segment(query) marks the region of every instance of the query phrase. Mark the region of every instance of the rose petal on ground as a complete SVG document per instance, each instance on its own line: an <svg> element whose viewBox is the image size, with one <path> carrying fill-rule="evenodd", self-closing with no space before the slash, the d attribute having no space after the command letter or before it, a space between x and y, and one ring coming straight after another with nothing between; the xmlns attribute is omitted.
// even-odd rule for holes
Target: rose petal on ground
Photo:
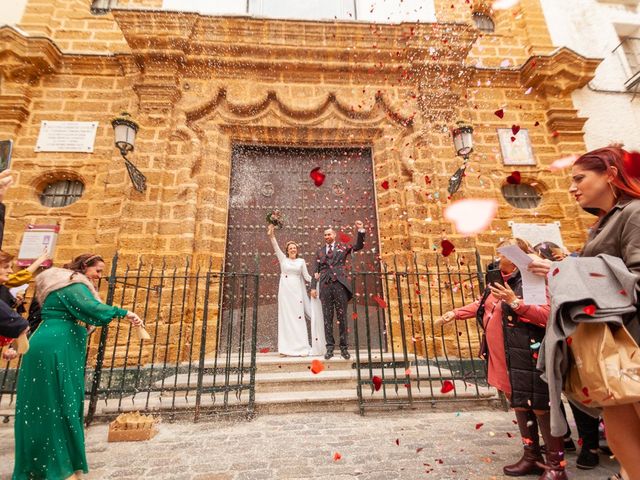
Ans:
<svg viewBox="0 0 640 480"><path fill-rule="evenodd" d="M372 382L374 386L375 391L379 391L383 382L381 377L377 376L375 376L372 378Z"/></svg>
<svg viewBox="0 0 640 480"><path fill-rule="evenodd" d="M576 155L571 155L566 157L561 158L552 162L549 168L552 171L557 171L565 169L571 167L579 157Z"/></svg>
<svg viewBox="0 0 640 480"><path fill-rule="evenodd" d="M395 442L398 447L400 444L400 443L399 439L396 439Z"/></svg>
<svg viewBox="0 0 640 480"><path fill-rule="evenodd" d="M484 424L485 423L478 423L475 425L475 429L477 430L481 428Z"/></svg>
<svg viewBox="0 0 640 480"><path fill-rule="evenodd" d="M314 182L314 184L318 187L322 186L325 180L326 176L324 173L320 172L320 167L315 167L317 168L312 169L310 173L310 176Z"/></svg>
<svg viewBox="0 0 640 480"><path fill-rule="evenodd" d="M447 240L443 240L441 243L442 255L445 257L449 256L451 253L455 251L455 247L451 241Z"/></svg>
<svg viewBox="0 0 640 480"><path fill-rule="evenodd" d="M506 179L507 183L515 185L517 185L521 183L521 173L518 171L513 171Z"/></svg>
<svg viewBox="0 0 640 480"><path fill-rule="evenodd" d="M333 456L333 461L339 461L342 457L341 453L335 452Z"/></svg>
<svg viewBox="0 0 640 480"><path fill-rule="evenodd" d="M596 306L592 304L593 305L589 305L583 308L583 311L588 315L593 316L596 311Z"/></svg>
<svg viewBox="0 0 640 480"><path fill-rule="evenodd" d="M444 394L451 392L453 389L454 391L454 384L449 380L445 380L443 383L440 391Z"/></svg>
<svg viewBox="0 0 640 480"><path fill-rule="evenodd" d="M416 453L420 453L424 448L425 447L419 447L416 449Z"/></svg>
<svg viewBox="0 0 640 480"><path fill-rule="evenodd" d="M261 348L259 351L259 353L265 354L270 352L270 348L266 347L267 348Z"/></svg>
<svg viewBox="0 0 640 480"><path fill-rule="evenodd" d="M444 214L445 218L454 224L458 232L462 234L468 235L480 233L488 229L491 223L494 219L498 210L498 202L494 199L464 199L455 202L446 207Z"/></svg>
<svg viewBox="0 0 640 480"><path fill-rule="evenodd" d="M387 306L387 304L385 300L379 296L378 295L374 295L373 297L372 295L372 300L373 300L377 303L380 308L385 309Z"/></svg>
<svg viewBox="0 0 640 480"><path fill-rule="evenodd" d="M325 368L325 367L321 360L315 359L311 361L311 372L314 374L318 374L322 372Z"/></svg>

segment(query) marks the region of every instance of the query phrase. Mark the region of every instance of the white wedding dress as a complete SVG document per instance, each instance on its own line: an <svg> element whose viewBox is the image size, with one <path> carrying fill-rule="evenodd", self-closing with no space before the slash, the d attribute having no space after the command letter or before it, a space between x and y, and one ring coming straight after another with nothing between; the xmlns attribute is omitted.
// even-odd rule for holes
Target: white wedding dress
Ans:
<svg viewBox="0 0 640 480"><path fill-rule="evenodd" d="M305 286L305 281L310 282L311 278L304 260L299 258L295 259L287 258L278 245L276 239L272 236L271 241L280 264L281 271L278 294L278 353L290 356L306 356L310 354L311 350L308 339L308 335L305 317L305 304L309 302Z"/></svg>

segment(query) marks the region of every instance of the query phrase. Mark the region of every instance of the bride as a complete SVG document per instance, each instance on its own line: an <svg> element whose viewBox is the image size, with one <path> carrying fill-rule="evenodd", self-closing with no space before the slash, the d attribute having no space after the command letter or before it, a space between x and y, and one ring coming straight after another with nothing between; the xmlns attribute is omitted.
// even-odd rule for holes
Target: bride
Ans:
<svg viewBox="0 0 640 480"><path fill-rule="evenodd" d="M305 261L298 257L298 248L296 243L292 241L287 242L285 247L286 255L281 250L275 238L274 225L268 225L268 234L280 264L281 272L278 295L278 352L283 355L294 356L321 355L324 351L325 345L324 328L322 316L322 308L318 299L308 299L305 282L311 281ZM309 344L305 313L311 317L312 342L312 348Z"/></svg>

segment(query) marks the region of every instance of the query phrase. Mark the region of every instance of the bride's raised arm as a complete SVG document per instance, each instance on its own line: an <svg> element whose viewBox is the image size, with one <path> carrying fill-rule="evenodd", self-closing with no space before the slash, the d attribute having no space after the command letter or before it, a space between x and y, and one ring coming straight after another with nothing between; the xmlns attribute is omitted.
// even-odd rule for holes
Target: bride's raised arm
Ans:
<svg viewBox="0 0 640 480"><path fill-rule="evenodd" d="M280 263L282 263L286 258L286 257L280 248L275 237L274 229L274 225L269 225L268 230L268 235L270 238L273 247L277 257Z"/></svg>
<svg viewBox="0 0 640 480"><path fill-rule="evenodd" d="M306 264L306 260L305 262L303 258L303 267L302 273L305 281L307 282L311 282L312 278L308 271L307 265Z"/></svg>

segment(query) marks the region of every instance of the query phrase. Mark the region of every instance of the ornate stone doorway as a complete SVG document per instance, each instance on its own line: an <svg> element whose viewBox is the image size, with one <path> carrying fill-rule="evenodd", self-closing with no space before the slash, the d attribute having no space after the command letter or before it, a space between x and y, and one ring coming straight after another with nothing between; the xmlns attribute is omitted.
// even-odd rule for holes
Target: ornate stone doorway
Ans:
<svg viewBox="0 0 640 480"><path fill-rule="evenodd" d="M277 296L279 277L279 266L266 233L266 214L277 208L285 215L285 226L275 234L282 249L288 240L296 241L300 246L300 256L306 260L310 274L314 272L315 252L323 243L323 231L326 226L334 226L341 240L348 241L354 238L354 222L361 218L367 229L365 249L352 257L356 271L379 271L377 222L371 150L367 148L292 148L244 145L235 145L232 150L231 178L225 270L235 272L255 269L255 258L259 259L260 277L258 327L258 347L277 350ZM365 321L364 310L371 301L365 297L363 281L358 280L355 299L360 323ZM323 186L317 187L310 177L311 170L319 166L326 177ZM367 279L367 297L380 291L379 279L371 275L370 285ZM351 320L351 305L347 316ZM353 334L349 342L354 345Z"/></svg>

